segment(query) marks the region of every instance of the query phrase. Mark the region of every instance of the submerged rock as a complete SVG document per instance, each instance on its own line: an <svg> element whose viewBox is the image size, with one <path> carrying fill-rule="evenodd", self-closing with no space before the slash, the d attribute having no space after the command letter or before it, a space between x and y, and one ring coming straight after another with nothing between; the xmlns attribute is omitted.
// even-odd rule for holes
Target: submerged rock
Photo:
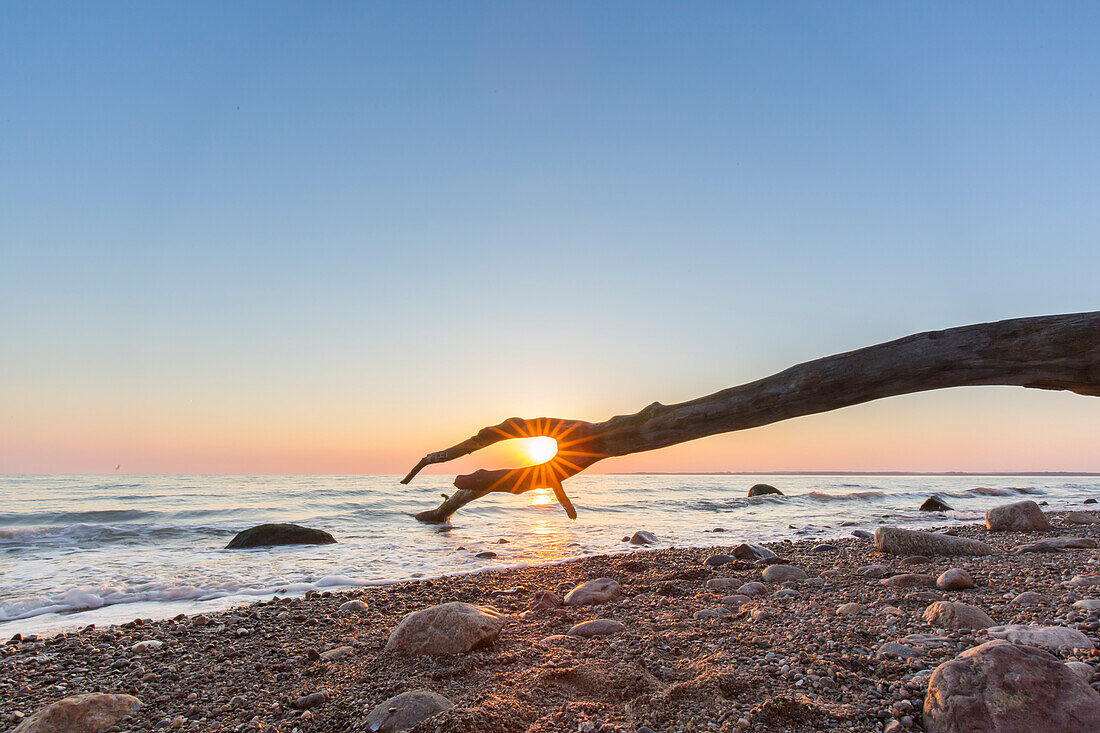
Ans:
<svg viewBox="0 0 1100 733"><path fill-rule="evenodd" d="M99 733L114 726L129 714L142 706L140 700L130 695L93 693L67 697L50 704L29 716L13 729L12 733Z"/></svg>
<svg viewBox="0 0 1100 733"><path fill-rule="evenodd" d="M1100 731L1100 695L1065 665L1047 652L1002 641L991 641L966 651L936 668L929 680L923 712L924 728L931 733L973 733L979 731L1003 733L1035 733L1039 731Z"/></svg>
<svg viewBox="0 0 1100 733"><path fill-rule="evenodd" d="M491 643L499 634L505 622L505 617L492 608L451 601L407 614L390 634L386 644L386 650L412 655L451 654L462 653Z"/></svg>
<svg viewBox="0 0 1100 733"><path fill-rule="evenodd" d="M748 497L752 497L766 495L784 495L781 491L775 487L768 484L759 483L749 488Z"/></svg>
<svg viewBox="0 0 1100 733"><path fill-rule="evenodd" d="M365 730L375 733L395 733L411 728L421 721L453 707L453 703L445 697L427 690L413 690L392 697L380 703L372 709L365 721Z"/></svg>
<svg viewBox="0 0 1100 733"><path fill-rule="evenodd" d="M240 549L271 546L302 544L333 544L337 541L327 532L290 523L271 523L256 526L238 533L224 549Z"/></svg>
<svg viewBox="0 0 1100 733"><path fill-rule="evenodd" d="M943 512L950 511L953 509L937 496L932 496L922 503L919 509L920 511L933 512Z"/></svg>
<svg viewBox="0 0 1100 733"><path fill-rule="evenodd" d="M1043 531L1051 528L1049 521L1038 504L1030 500L1026 500L991 508L985 514L987 528L991 531Z"/></svg>
<svg viewBox="0 0 1100 733"><path fill-rule="evenodd" d="M633 545L647 545L659 543L657 536L651 532L643 530L638 530L629 538L629 543Z"/></svg>
<svg viewBox="0 0 1100 733"><path fill-rule="evenodd" d="M874 536L876 550L895 555L955 556L968 555L983 556L992 554L992 548L984 542L937 533L883 526L876 529Z"/></svg>

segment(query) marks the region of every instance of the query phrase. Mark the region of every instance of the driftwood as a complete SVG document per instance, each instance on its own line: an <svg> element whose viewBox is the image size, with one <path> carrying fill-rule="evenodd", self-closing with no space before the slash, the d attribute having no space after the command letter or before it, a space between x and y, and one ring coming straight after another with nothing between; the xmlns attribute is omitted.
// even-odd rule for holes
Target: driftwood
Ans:
<svg viewBox="0 0 1100 733"><path fill-rule="evenodd" d="M916 334L897 340L800 364L768 377L679 404L667 405L655 402L634 415L617 416L600 423L556 418L511 418L445 450L429 454L401 481L406 485L425 466L451 461L502 440L543 436L557 440L558 454L545 463L525 468L475 472L455 478L456 491L435 508L415 515L423 522L445 522L460 507L491 492L521 493L538 488L551 488L571 519L577 515L562 487L562 481L605 458L661 448L707 436L765 425L799 416L829 411L886 397L959 386L1004 385L1075 392L1083 395L1100 396L1100 311L1096 312L1015 319Z"/></svg>

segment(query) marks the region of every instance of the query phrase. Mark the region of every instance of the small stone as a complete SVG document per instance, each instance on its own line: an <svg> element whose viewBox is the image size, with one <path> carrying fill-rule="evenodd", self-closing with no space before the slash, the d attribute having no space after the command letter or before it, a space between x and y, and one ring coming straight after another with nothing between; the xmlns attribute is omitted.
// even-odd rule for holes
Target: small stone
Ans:
<svg viewBox="0 0 1100 733"><path fill-rule="evenodd" d="M703 564L708 567L719 567L735 561L737 559L727 554L717 554L709 557L705 559Z"/></svg>
<svg viewBox="0 0 1100 733"><path fill-rule="evenodd" d="M748 596L764 595L767 591L767 587L762 583L755 581L742 584L737 590L737 594Z"/></svg>
<svg viewBox="0 0 1100 733"><path fill-rule="evenodd" d="M1095 549L1098 545L1097 541L1090 538L1072 537L1065 536L1059 537L1047 538L1031 543L1016 546L1012 548L1012 552L1021 553L1058 552L1070 549Z"/></svg>
<svg viewBox="0 0 1100 733"><path fill-rule="evenodd" d="M857 529L850 532L853 537L864 539L873 539L873 534L866 530L861 529Z"/></svg>
<svg viewBox="0 0 1100 733"><path fill-rule="evenodd" d="M966 570L959 568L951 568L939 576L936 580L936 586L942 590L949 591L953 591L967 589L976 587L974 580Z"/></svg>
<svg viewBox="0 0 1100 733"><path fill-rule="evenodd" d="M576 586L565 596L564 601L565 605L575 606L599 604L619 597L622 591L620 585L614 580L610 578L598 578Z"/></svg>
<svg viewBox="0 0 1100 733"><path fill-rule="evenodd" d="M1095 672L1095 670L1093 666L1083 662L1071 661L1065 663L1069 669L1086 682L1090 682Z"/></svg>
<svg viewBox="0 0 1100 733"><path fill-rule="evenodd" d="M1043 604L1047 601L1046 597L1039 593L1034 591L1026 591L1018 595L1009 602L1008 606L1033 606Z"/></svg>
<svg viewBox="0 0 1100 733"><path fill-rule="evenodd" d="M894 642L888 642L881 645L876 653L876 657L886 657L893 656L905 659L912 658L917 658L921 656L921 651L908 646Z"/></svg>
<svg viewBox="0 0 1100 733"><path fill-rule="evenodd" d="M627 628L621 622L609 619L594 619L574 625L567 633L570 635L588 638L597 635L604 636L614 634L625 630Z"/></svg>
<svg viewBox="0 0 1100 733"><path fill-rule="evenodd" d="M794 566L781 564L774 564L766 567L763 572L762 575L765 582L780 582L792 580L802 580L808 578L808 574L800 568Z"/></svg>
<svg viewBox="0 0 1100 733"><path fill-rule="evenodd" d="M446 698L430 691L421 689L405 692L383 701L373 708L364 722L366 729L372 733L395 733L411 728L420 722L453 707L453 703Z"/></svg>
<svg viewBox="0 0 1100 733"><path fill-rule="evenodd" d="M913 555L905 557L900 561L899 565L904 566L923 564L927 564L931 561L929 557L922 555Z"/></svg>
<svg viewBox="0 0 1100 733"><path fill-rule="evenodd" d="M767 548L761 545L743 543L736 546L733 551L733 557L737 559L750 560L767 560L774 559L778 556Z"/></svg>
<svg viewBox="0 0 1100 733"><path fill-rule="evenodd" d="M820 544L812 548L812 552L817 553L828 553L837 552L841 549L835 545L829 544Z"/></svg>
<svg viewBox="0 0 1100 733"><path fill-rule="evenodd" d="M871 565L858 568L856 572L865 577L874 579L886 577L890 573L890 568L885 565Z"/></svg>
<svg viewBox="0 0 1100 733"><path fill-rule="evenodd" d="M640 530L634 533L629 540L630 544L637 545L646 545L655 544L659 541L656 535L650 531Z"/></svg>
<svg viewBox="0 0 1100 733"><path fill-rule="evenodd" d="M340 646L321 653L320 658L325 661L334 661L350 655L354 653L354 648L351 646Z"/></svg>
<svg viewBox="0 0 1100 733"><path fill-rule="evenodd" d="M719 602L726 606L739 606L750 601L750 597L742 594L734 594L732 595L724 596L719 599Z"/></svg>
<svg viewBox="0 0 1100 733"><path fill-rule="evenodd" d="M161 648L165 644L159 640L147 640L136 643L130 647L133 652L140 652L156 650Z"/></svg>
<svg viewBox="0 0 1100 733"><path fill-rule="evenodd" d="M482 551L475 554L475 558L487 559L494 558L498 556L496 552L490 551Z"/></svg>
<svg viewBox="0 0 1100 733"><path fill-rule="evenodd" d="M315 692L297 698L290 703L292 708L303 710L307 710L322 704L327 701L324 692Z"/></svg>
<svg viewBox="0 0 1100 733"><path fill-rule="evenodd" d="M537 591L527 606L528 610L541 610L555 608L562 605L562 599L558 594L551 591Z"/></svg>
<svg viewBox="0 0 1100 733"><path fill-rule="evenodd" d="M706 582L705 586L708 590L717 591L729 590L742 584L741 580L737 578L723 577L710 579Z"/></svg>
<svg viewBox="0 0 1100 733"><path fill-rule="evenodd" d="M340 605L338 611L339 613L347 615L354 615L364 613L367 609L367 605L363 602L359 600L350 600Z"/></svg>
<svg viewBox="0 0 1100 733"><path fill-rule="evenodd" d="M863 608L859 603L849 602L839 606L837 609L837 614L843 616L855 615L862 612Z"/></svg>
<svg viewBox="0 0 1100 733"><path fill-rule="evenodd" d="M933 576L924 574L900 574L883 579L879 583L887 586L904 588L917 587L934 587L937 581Z"/></svg>

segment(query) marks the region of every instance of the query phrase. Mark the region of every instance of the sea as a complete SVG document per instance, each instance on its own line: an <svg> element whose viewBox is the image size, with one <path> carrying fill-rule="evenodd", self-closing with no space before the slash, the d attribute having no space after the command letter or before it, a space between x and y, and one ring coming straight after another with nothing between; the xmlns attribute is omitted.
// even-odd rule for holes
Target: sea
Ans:
<svg viewBox="0 0 1100 733"><path fill-rule="evenodd" d="M520 495L491 495L462 508L446 526L422 524L411 515L438 503L441 494L453 491L448 475L421 475L408 487L389 475L304 476L0 475L0 639L18 633L46 634L83 627L220 610L259 599L520 566L552 563L597 554L647 551L622 540L640 529L656 534L659 547L723 545L791 539L830 539L885 525L920 527L976 522L990 506L1024 498L1046 503L1049 510L1083 508L1084 499L1100 498L1100 475L731 475L633 474L577 476L565 484L580 516L571 522L547 489ZM224 548L238 531L266 522L291 522L331 532L337 544L230 550ZM954 509L945 513L919 512L921 502L936 494ZM757 483L772 484L785 494L747 498L748 488Z"/></svg>

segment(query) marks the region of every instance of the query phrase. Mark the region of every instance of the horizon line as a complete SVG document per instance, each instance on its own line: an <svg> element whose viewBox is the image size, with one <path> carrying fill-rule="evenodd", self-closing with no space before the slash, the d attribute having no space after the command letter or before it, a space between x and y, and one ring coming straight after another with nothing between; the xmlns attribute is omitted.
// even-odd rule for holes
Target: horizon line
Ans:
<svg viewBox="0 0 1100 733"><path fill-rule="evenodd" d="M898 471L822 470L774 470L770 471L648 471L587 473L588 476L642 476L651 475L750 476L754 475L775 476L991 476L1100 476L1100 471ZM401 477L402 473L319 473L315 472L299 473L271 472L161 472L139 473L112 472L106 473L81 472L0 472L0 476L168 476L394 476ZM427 473L423 475L446 476L451 474L441 472Z"/></svg>

